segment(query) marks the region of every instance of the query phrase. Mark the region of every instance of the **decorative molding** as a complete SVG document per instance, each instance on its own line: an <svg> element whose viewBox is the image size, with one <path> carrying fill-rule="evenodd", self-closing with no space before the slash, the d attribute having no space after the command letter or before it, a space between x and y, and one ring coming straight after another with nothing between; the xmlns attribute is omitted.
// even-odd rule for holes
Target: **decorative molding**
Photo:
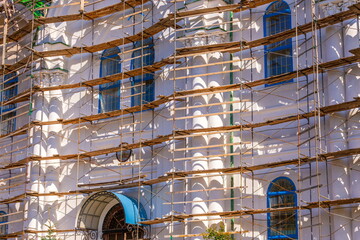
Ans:
<svg viewBox="0 0 360 240"><path fill-rule="evenodd" d="M360 0L334 0L332 1L330 0L320 4L320 6L324 13L325 17L341 12L347 10L349 6L353 5L360 2Z"/></svg>
<svg viewBox="0 0 360 240"><path fill-rule="evenodd" d="M185 47L188 47L201 46L215 44L225 42L226 34L222 34L223 35L200 36L202 35L195 36L189 39L187 39L184 41Z"/></svg>
<svg viewBox="0 0 360 240"><path fill-rule="evenodd" d="M42 87L52 86L57 85L61 85L67 82L68 73L66 71L58 69L54 69L52 70L41 70L33 73L32 75L34 79L34 84L39 86Z"/></svg>

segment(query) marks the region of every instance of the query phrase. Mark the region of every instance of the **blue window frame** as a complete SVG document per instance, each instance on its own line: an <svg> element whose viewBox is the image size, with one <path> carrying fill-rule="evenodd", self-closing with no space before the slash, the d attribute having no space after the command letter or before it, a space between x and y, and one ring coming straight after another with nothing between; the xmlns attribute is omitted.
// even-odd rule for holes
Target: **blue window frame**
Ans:
<svg viewBox="0 0 360 240"><path fill-rule="evenodd" d="M132 106L136 106L141 104L141 99L143 104L145 104L149 102L154 101L155 97L154 91L155 89L154 77L154 73L145 73L138 76L132 77L131 82L132 86L131 97ZM140 41L135 42L133 46L135 50L133 51L131 65L131 69L135 69L140 68L143 66L153 65L155 56L154 50L153 39L151 37Z"/></svg>
<svg viewBox="0 0 360 240"><path fill-rule="evenodd" d="M292 48L292 39L288 39L268 45L265 45L265 78L293 71ZM263 21L264 23L264 33L265 37L282 32L286 30L291 29L291 11L289 5L284 1L275 1L269 5L269 6L266 10ZM289 80L280 83L292 82L294 80ZM275 84L265 85L268 86L277 85Z"/></svg>
<svg viewBox="0 0 360 240"><path fill-rule="evenodd" d="M297 210L291 210L289 211L285 211L271 212L267 214L268 234L268 240L289 239L298 239L297 216ZM279 177L272 181L268 189L267 196L267 208L273 208L292 207L297 206L297 201L296 188L293 182L289 178L285 177Z"/></svg>
<svg viewBox="0 0 360 240"><path fill-rule="evenodd" d="M16 114L15 107L16 109L16 104L7 104L9 105L4 105L1 110L2 117L1 118L2 123L1 125L2 129L1 130L1 134L7 134L11 132L15 131L16 125L16 120L15 118ZM4 80L3 88L1 96L1 101L7 101L13 97L17 96L18 86L17 88L18 79L17 75L14 71L13 73L5 75Z"/></svg>
<svg viewBox="0 0 360 240"><path fill-rule="evenodd" d="M0 211L0 224L8 222L8 216L2 216L7 214L5 213L7 212L2 211ZM8 233L7 228L7 224L3 224L5 225L1 225L0 228L0 236L3 235L7 234Z"/></svg>
<svg viewBox="0 0 360 240"><path fill-rule="evenodd" d="M121 84L120 79L119 81L101 84L99 88L99 112L107 112L121 109L120 108L120 88ZM100 71L100 77L103 77L115 74L121 72L121 59L119 55L120 51L118 47L108 49L104 51L101 58Z"/></svg>

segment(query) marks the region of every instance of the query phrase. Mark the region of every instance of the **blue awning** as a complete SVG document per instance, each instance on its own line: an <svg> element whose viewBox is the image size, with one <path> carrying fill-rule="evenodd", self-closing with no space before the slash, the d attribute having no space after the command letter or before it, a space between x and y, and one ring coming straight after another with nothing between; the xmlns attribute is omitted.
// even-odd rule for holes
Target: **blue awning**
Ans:
<svg viewBox="0 0 360 240"><path fill-rule="evenodd" d="M104 210L108 204L114 200L122 204L124 210L125 220L126 224L139 224L139 222L147 219L145 210L140 203L136 200L132 198L116 192L106 191L102 191L89 196L82 206L78 216L77 228L81 229L98 230L100 218Z"/></svg>
<svg viewBox="0 0 360 240"><path fill-rule="evenodd" d="M141 203L139 203L134 199L129 197L122 194L116 193L114 191L113 195L114 194L122 205L125 213L125 222L128 224L138 224L138 222L142 221L147 218L146 217L146 213Z"/></svg>

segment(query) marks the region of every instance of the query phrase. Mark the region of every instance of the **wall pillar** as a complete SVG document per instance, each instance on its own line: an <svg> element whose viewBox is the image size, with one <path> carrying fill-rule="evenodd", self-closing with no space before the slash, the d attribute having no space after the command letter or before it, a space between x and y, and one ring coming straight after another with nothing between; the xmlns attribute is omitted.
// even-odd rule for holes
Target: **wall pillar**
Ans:
<svg viewBox="0 0 360 240"><path fill-rule="evenodd" d="M42 166L44 170L45 176L45 189L46 193L52 193L61 192L60 185L61 161L60 159L55 159L53 160L45 161ZM61 144L62 124L53 124L48 126L47 151L47 156L61 155ZM61 90L49 91L47 96L48 102L48 111L49 121L56 121L63 118L63 110L62 105L63 99ZM57 211L59 198L63 199L63 197L53 196L46 196L45 201L44 212L46 212L45 216L44 223L47 221L53 223L54 227L58 227L58 223L61 218L63 214ZM65 75L63 73L59 74L57 71L49 73L50 77L50 85L58 85L64 82Z"/></svg>
<svg viewBox="0 0 360 240"><path fill-rule="evenodd" d="M24 207L25 213L25 218L27 219L24 224L24 230L35 230L40 229L42 224L40 217L39 212L42 212L43 208L39 203L43 198L32 197L28 197L28 202L27 200ZM28 191L37 193L40 192L44 192L43 172L40 165L40 162L32 161L28 163L28 179L29 183ZM30 132L31 136L30 141L33 146L32 151L32 156L46 156L46 148L45 141L46 137L47 126L34 126ZM33 121L47 121L48 119L47 113L43 111L45 103L43 93L38 92L33 95L33 101L35 110L33 114ZM35 76L36 78L40 76Z"/></svg>
<svg viewBox="0 0 360 240"><path fill-rule="evenodd" d="M354 109L349 111L347 116L348 120L347 124L348 140L348 149L359 148L360 144L360 131L359 129L360 115L358 112L359 109ZM360 197L360 159L360 155L355 155L348 158L350 169L349 171L350 175L350 198L356 198ZM360 83L358 77L356 77L360 75L360 69L357 67L352 67L351 71L347 74L346 79L346 101L352 101L356 97L360 97L359 88L360 90ZM352 220L351 226L352 228L352 234L353 239L360 239L360 222ZM352 219L358 219L360 214L360 210L359 206L355 204L352 209Z"/></svg>
<svg viewBox="0 0 360 240"><path fill-rule="evenodd" d="M208 148L209 155L214 157L209 157L209 169L215 169L224 168L224 162L226 158L225 156L215 156L216 155L220 155L225 153L225 146L215 147ZM209 127L219 127L224 125L225 116L222 114L216 114L218 115L208 116L208 123ZM225 187L224 176L218 176L214 177L209 177L209 189L223 188ZM223 80L224 76L220 73L221 74L212 75L208 76L208 87L216 87L224 85ZM214 201L209 201L209 212L221 212L225 210L224 208L225 202L222 200L218 200ZM219 145L224 144L224 139L223 134L212 134L208 136L209 145ZM215 94L208 95L209 100L208 101L209 104L221 103L225 101L224 97L224 93L217 93ZM208 54L209 59L209 63L214 63L223 61L223 54L218 52ZM216 199L223 199L225 191L221 190L209 191L209 199L215 200ZM217 105L213 106L208 106L208 113L220 113L226 111L226 107L222 107L225 105ZM223 64L211 66L208 67L208 73L215 72L223 72ZM221 39L215 36L212 44L219 43ZM217 220L215 221L209 221L210 225L220 222ZM210 218L218 218L216 215Z"/></svg>
<svg viewBox="0 0 360 240"><path fill-rule="evenodd" d="M197 178L191 180L191 190L199 190L196 192L191 193L191 200L196 202L191 203L191 214L199 214L208 212L208 202L200 202L204 200L208 200L208 192L204 190L207 189L208 182L206 178ZM207 157L208 153L206 147L208 144L208 139L207 135L193 137L191 146L203 146L205 148L193 150L191 155L196 158L189 161L191 161L192 170L204 170L208 169L208 164ZM199 116L201 117L195 117L196 116L202 115L207 113L207 107L199 107L208 103L207 94L202 96L197 96L192 98L192 106L200 106L197 108L192 109L192 114L195 118L192 121L192 128L195 129L207 128L208 124L207 117ZM207 77L195 77L192 81L192 89L199 89L207 87ZM196 222L191 225L191 233L194 234L205 232L207 227L207 221L202 222ZM201 65L207 63L207 57L205 53L204 55L193 57L193 65ZM193 68L190 75L197 75L207 73L207 67L200 67L198 68ZM206 219L206 217L200 217L197 219ZM195 237L192 239L201 239L201 237Z"/></svg>

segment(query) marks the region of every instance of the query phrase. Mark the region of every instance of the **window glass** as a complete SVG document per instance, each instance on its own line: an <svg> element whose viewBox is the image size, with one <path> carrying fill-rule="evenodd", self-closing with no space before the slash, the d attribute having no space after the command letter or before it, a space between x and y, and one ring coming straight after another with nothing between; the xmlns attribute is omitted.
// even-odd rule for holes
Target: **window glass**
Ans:
<svg viewBox="0 0 360 240"><path fill-rule="evenodd" d="M2 105L1 113L2 117L1 118L2 123L1 124L1 135L5 134L9 134L11 132L15 131L16 125L16 118L15 120L16 112L16 104L8 104L3 106ZM5 75L2 93L1 96L1 101L5 102L9 100L17 95L17 86L18 80L17 75L15 72L10 74Z"/></svg>
<svg viewBox="0 0 360 240"><path fill-rule="evenodd" d="M145 104L154 100L155 98L154 92L155 88L154 79L154 73L144 73L140 75L133 77L131 81L132 83L132 106L136 106L141 104L141 100ZM135 50L132 55L131 69L140 69L145 66L152 65L154 62L154 55L153 38L147 38L142 41L138 41L134 43L134 48Z"/></svg>
<svg viewBox="0 0 360 240"><path fill-rule="evenodd" d="M100 103L99 112L107 112L121 109L120 108L120 80L115 82L106 83L100 85L100 90L99 97ZM104 51L101 58L101 62L100 77L103 77L115 74L121 72L121 59L119 55L120 51L118 47L113 47L115 48L108 49Z"/></svg>
<svg viewBox="0 0 360 240"><path fill-rule="evenodd" d="M8 216L3 216L6 215L6 213L2 211L0 211L0 224L8 222ZM0 236L3 235L7 234L7 224L3 224L5 225L0 225Z"/></svg>

